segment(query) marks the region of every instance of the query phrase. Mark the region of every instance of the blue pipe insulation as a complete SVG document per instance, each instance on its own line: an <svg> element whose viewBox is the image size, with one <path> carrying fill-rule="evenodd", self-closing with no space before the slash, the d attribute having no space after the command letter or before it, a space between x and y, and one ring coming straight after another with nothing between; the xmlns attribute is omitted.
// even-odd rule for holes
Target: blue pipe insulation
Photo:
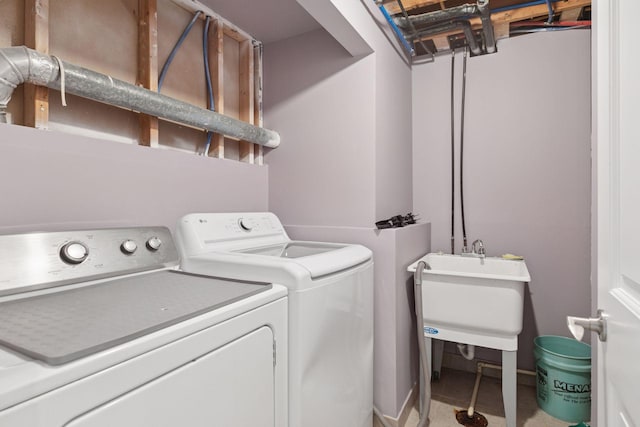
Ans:
<svg viewBox="0 0 640 427"><path fill-rule="evenodd" d="M210 16L206 16L206 18L203 33L203 51L204 69L208 98L208 109L214 111L215 111L214 99L211 78L209 63L208 40L208 36L211 18ZM203 153L204 156L207 156L211 145L213 133L208 131L207 132L207 138Z"/></svg>
<svg viewBox="0 0 640 427"><path fill-rule="evenodd" d="M382 3L378 3L374 0L377 4L380 10L391 27L398 38L401 42L403 46L411 56L416 56L415 50L411 44L407 41L402 32L399 28L395 23L392 18L387 11Z"/></svg>
<svg viewBox="0 0 640 427"><path fill-rule="evenodd" d="M202 12L201 11L197 11L189 23L184 29L182 34L179 39L174 46L172 50L163 67L158 80L158 93L162 86L168 70L170 65L182 43L183 43L191 29Z"/></svg>

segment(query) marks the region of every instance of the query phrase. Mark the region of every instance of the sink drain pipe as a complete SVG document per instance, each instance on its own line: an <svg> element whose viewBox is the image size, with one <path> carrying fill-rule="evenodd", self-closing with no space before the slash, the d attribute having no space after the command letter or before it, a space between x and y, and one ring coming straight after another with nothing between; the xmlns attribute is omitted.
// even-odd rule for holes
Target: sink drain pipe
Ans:
<svg viewBox="0 0 640 427"><path fill-rule="evenodd" d="M6 122L6 109L15 88L20 84L29 83L58 90L63 86L66 91L74 95L168 120L218 133L271 148L277 147L280 142L280 135L275 131L259 127L146 89L63 61L22 46L18 47L0 48L0 122Z"/></svg>
<svg viewBox="0 0 640 427"><path fill-rule="evenodd" d="M459 353L467 360L473 360L475 357L475 347L474 345L459 343L458 342L457 346Z"/></svg>

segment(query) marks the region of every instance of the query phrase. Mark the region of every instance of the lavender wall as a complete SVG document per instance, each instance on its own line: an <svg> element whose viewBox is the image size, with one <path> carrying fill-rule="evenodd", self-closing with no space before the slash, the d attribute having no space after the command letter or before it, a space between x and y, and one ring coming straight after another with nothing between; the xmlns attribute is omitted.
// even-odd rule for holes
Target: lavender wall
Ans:
<svg viewBox="0 0 640 427"><path fill-rule="evenodd" d="M374 223L378 220L410 211L412 207L412 184L411 71L404 55L389 38L388 27L374 3L336 0L325 3L306 1L308 11L326 28L264 46L264 92L265 125L280 132L283 143L278 149L266 153L266 162L270 165L269 208L279 216L294 238L330 241L335 240L365 244L373 250L376 264L375 281L376 305L375 310L376 336L374 381L375 385L374 402L385 415L397 417L416 380L414 350L410 337L411 313L406 289L407 265L427 251L429 246L428 225L424 224L401 231L376 232ZM340 13L343 19L327 23L325 17ZM355 58L348 52L365 52Z"/></svg>
<svg viewBox="0 0 640 427"><path fill-rule="evenodd" d="M376 55L376 92L377 96L376 111L376 148L375 155L376 179L375 183L376 193L376 200L375 211L377 220L385 219L398 214L405 214L412 210L412 191L413 187L411 166L412 160L411 91L411 71L392 49L381 49Z"/></svg>
<svg viewBox="0 0 640 427"><path fill-rule="evenodd" d="M535 336L548 334L568 336L565 315L589 316L590 310L590 123L590 32L582 30L528 35L500 41L498 54L472 58L468 61L465 128L465 207L469 239L483 238L489 255L512 253L524 255L532 277L525 299L524 328L519 340L519 367L533 368L532 341ZM449 126L450 56L438 58L435 64L414 67L413 77L414 153L414 209L432 223L432 250L450 251L450 137ZM457 220L457 253L461 248L461 226ZM460 82L461 58L458 54L456 82ZM495 354L480 352L480 357L495 358ZM460 84L455 89L459 97Z"/></svg>
<svg viewBox="0 0 640 427"><path fill-rule="evenodd" d="M411 71L404 56L396 50L380 29L383 25L377 9L371 10L363 5L352 2L342 7L359 33L375 50L371 55L353 58L327 31L319 30L265 46L264 87L265 125L281 132L283 143L281 147L266 154L266 160L270 166L270 208L280 216L285 224L371 227L378 220L410 211L412 206L411 141Z"/></svg>
<svg viewBox="0 0 640 427"><path fill-rule="evenodd" d="M232 161L201 157L171 150L155 149L11 125L0 124L0 192L3 208L0 212L0 232L7 233L28 231L139 225L164 225L173 228L179 218L186 213L195 212L263 211L267 209L267 168Z"/></svg>
<svg viewBox="0 0 640 427"><path fill-rule="evenodd" d="M320 29L301 36L266 45L264 56L264 105L266 126L279 130L283 144L277 149L266 153L266 161L270 167L269 206L280 218L284 224L307 225L371 226L374 222L375 186L375 91L374 57L353 58L326 32Z"/></svg>

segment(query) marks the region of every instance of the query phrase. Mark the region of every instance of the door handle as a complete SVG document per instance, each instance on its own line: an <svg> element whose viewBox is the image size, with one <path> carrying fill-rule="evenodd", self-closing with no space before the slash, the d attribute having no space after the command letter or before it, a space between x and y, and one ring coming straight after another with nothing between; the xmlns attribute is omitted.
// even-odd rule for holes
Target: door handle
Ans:
<svg viewBox="0 0 640 427"><path fill-rule="evenodd" d="M573 336L579 341L581 341L583 337L585 329L597 333L600 341L605 342L607 338L607 316L602 309L598 309L598 318L584 318L569 316L567 316L567 325Z"/></svg>

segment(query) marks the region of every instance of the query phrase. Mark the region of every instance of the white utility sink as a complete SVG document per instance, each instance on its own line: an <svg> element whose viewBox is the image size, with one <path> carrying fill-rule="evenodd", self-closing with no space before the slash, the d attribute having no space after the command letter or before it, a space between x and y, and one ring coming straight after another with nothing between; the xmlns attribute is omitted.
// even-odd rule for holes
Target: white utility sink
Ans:
<svg viewBox="0 0 640 427"><path fill-rule="evenodd" d="M434 363L439 374L442 357L442 340L497 349L502 350L502 391L507 427L516 427L517 397L516 381L518 336L522 329L523 319L524 285L531 279L524 260L506 260L501 258L437 254L432 253L426 255L408 267L408 270L415 273L418 262L424 260L428 266L422 273L422 292L423 326L425 345L430 350L433 339L440 343L438 354L434 354Z"/></svg>
<svg viewBox="0 0 640 427"><path fill-rule="evenodd" d="M508 260L492 257L477 257L430 253L409 266L408 271L415 272L418 261L423 260L428 264L422 275L422 300L425 336L445 340L470 344L510 351L517 351L517 336L522 329L524 286L531 279L526 264L523 260Z"/></svg>

